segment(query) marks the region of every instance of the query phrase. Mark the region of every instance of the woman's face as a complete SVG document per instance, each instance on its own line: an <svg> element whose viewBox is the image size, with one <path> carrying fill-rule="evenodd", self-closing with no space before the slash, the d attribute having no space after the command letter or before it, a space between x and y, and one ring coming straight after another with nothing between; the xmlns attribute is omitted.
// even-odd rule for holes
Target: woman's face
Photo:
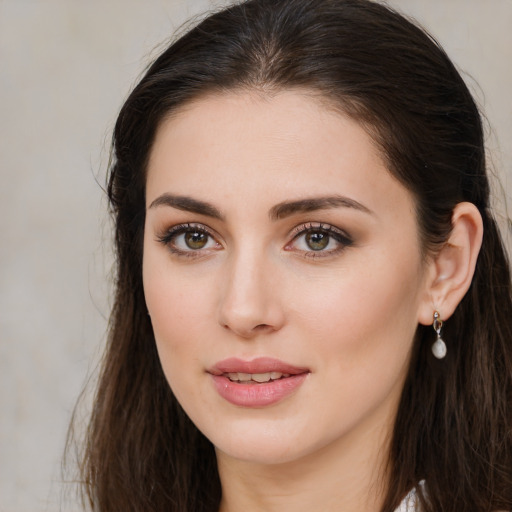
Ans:
<svg viewBox="0 0 512 512"><path fill-rule="evenodd" d="M409 355L421 308L427 303L426 272L422 265L413 197L386 169L371 139L357 123L331 110L304 92L294 91L267 97L247 92L208 96L192 103L161 125L151 152L147 181L147 215L145 229L143 272L145 294L162 366L173 392L194 423L215 445L218 455L262 463L290 462L331 446L361 446L378 433L386 434L392 424L408 365Z"/></svg>

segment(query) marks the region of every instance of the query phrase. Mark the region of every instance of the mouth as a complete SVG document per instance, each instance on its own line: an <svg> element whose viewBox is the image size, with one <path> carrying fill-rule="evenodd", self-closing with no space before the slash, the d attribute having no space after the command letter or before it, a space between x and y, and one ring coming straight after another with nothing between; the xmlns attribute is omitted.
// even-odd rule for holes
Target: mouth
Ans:
<svg viewBox="0 0 512 512"><path fill-rule="evenodd" d="M297 367L273 358L260 358L250 361L245 361L235 358L231 358L218 363L207 372L211 375L215 389L221 397L232 404L243 407L263 407L275 404L295 393L305 381L310 372L307 368Z"/></svg>
<svg viewBox="0 0 512 512"><path fill-rule="evenodd" d="M266 382L270 380L277 380L285 376L291 376L311 372L308 368L293 365L274 358L266 357L261 357L248 361L237 358L231 358L220 361L207 371L213 375L223 375L233 380L244 381Z"/></svg>
<svg viewBox="0 0 512 512"><path fill-rule="evenodd" d="M227 373L221 374L228 378L232 382L247 384L258 384L276 381L281 379L290 377L291 374L272 371L273 372L259 373L253 373L255 374L236 372L238 373Z"/></svg>

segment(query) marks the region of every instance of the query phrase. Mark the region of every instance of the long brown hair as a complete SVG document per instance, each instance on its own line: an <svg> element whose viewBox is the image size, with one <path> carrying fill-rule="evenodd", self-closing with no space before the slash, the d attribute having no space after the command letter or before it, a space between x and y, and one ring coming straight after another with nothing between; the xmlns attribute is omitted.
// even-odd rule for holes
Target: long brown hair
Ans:
<svg viewBox="0 0 512 512"><path fill-rule="evenodd" d="M396 420L389 457L390 480L382 512L393 511L407 492L421 480L426 480L426 492L419 491L425 512L512 510L512 307L509 265L490 208L481 118L470 92L448 57L432 37L393 10L368 0L249 0L212 15L168 47L155 61L122 107L115 127L108 190L114 220L117 257L116 292L107 346L85 446L82 469L85 492L93 511L217 512L221 493L213 446L194 426L178 404L163 375L145 305L141 273L145 202L145 170L155 133L163 119L186 102L210 92L246 89L267 92L297 87L308 87L364 126L381 151L389 170L416 198L418 223L425 255L443 244L451 230L451 213L459 201L474 202L483 217L485 233L472 286L443 330L450 349L446 358L438 362L430 352L434 330L419 325L412 351L410 367Z"/></svg>

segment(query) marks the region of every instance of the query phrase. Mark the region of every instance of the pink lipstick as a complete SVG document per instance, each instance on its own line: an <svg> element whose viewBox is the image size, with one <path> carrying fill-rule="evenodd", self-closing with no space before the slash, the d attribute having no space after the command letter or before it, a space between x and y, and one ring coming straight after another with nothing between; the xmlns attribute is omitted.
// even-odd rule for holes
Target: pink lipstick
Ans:
<svg viewBox="0 0 512 512"><path fill-rule="evenodd" d="M222 398L235 405L245 407L262 407L277 403L290 395L299 388L310 372L309 369L297 367L272 358L258 358L251 361L245 361L235 358L230 358L217 363L208 372L212 377L213 384Z"/></svg>

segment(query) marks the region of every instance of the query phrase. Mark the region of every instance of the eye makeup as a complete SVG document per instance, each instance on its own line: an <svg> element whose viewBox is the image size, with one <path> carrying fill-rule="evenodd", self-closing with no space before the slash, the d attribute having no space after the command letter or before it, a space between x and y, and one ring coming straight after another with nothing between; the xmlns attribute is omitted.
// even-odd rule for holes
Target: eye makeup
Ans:
<svg viewBox="0 0 512 512"><path fill-rule="evenodd" d="M284 248L288 251L297 251L306 257L313 258L334 256L340 253L347 247L353 244L352 238L344 231L330 224L313 222L308 222L300 225L294 228L291 233L292 239Z"/></svg>
<svg viewBox="0 0 512 512"><path fill-rule="evenodd" d="M295 227L289 235L290 241L285 244L284 250L290 252L296 252L304 257L312 258L336 256L353 243L352 238L344 231L330 224L318 222L306 222ZM223 246L218 240L216 233L208 227L200 223L180 223L169 228L163 233L157 237L157 241L167 247L173 255L186 258L196 258L206 256L214 251L223 250Z"/></svg>
<svg viewBox="0 0 512 512"><path fill-rule="evenodd" d="M190 258L195 258L203 256L207 253L223 249L222 245L217 241L215 236L209 228L202 224L192 223L184 223L173 226L157 237L157 241L167 247L172 254L183 257Z"/></svg>

